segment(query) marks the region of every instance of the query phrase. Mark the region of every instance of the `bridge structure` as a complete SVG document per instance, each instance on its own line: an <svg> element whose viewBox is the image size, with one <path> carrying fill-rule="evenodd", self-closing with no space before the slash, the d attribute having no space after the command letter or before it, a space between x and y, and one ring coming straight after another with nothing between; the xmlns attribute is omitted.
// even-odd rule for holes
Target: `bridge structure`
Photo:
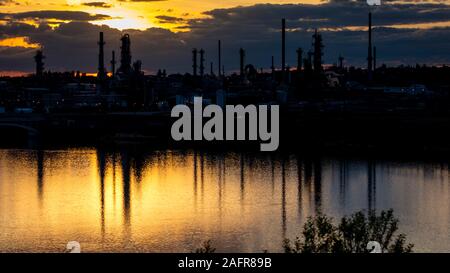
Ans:
<svg viewBox="0 0 450 273"><path fill-rule="evenodd" d="M39 131L36 129L32 127L16 123L0 123L0 129L16 129L25 131L30 135L34 136L39 135Z"/></svg>
<svg viewBox="0 0 450 273"><path fill-rule="evenodd" d="M119 112L115 113L53 113L49 114L29 113L22 113L0 114L0 141L16 140L14 138L33 140L42 140L45 142L75 142L79 140L83 142L88 141L96 141L103 138L118 135L127 135L152 136L169 131L167 128L170 124L170 113L160 112Z"/></svg>
<svg viewBox="0 0 450 273"><path fill-rule="evenodd" d="M37 143L41 135L41 129L43 121L44 120L42 116L33 114L2 114L0 117L0 144L6 144L17 143L24 144L28 146L33 146L33 144Z"/></svg>

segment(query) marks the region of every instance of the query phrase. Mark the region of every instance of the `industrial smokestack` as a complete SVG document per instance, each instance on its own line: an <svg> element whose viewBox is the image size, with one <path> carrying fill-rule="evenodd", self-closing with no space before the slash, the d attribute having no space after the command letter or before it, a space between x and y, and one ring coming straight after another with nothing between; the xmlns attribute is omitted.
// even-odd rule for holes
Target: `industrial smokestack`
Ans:
<svg viewBox="0 0 450 273"><path fill-rule="evenodd" d="M213 62L210 62L210 75L213 76L214 74Z"/></svg>
<svg viewBox="0 0 450 273"><path fill-rule="evenodd" d="M291 82L291 78L290 67L289 64L286 68L287 82L289 85Z"/></svg>
<svg viewBox="0 0 450 273"><path fill-rule="evenodd" d="M131 68L132 57L131 54L131 42L129 34L126 34L122 36L121 41L122 42L121 49L121 58L120 63L121 65L119 69L120 72L126 75L130 75L132 69Z"/></svg>
<svg viewBox="0 0 450 273"><path fill-rule="evenodd" d="M301 72L302 68L303 55L303 51L302 48L298 48L296 52L297 52L297 72Z"/></svg>
<svg viewBox="0 0 450 273"><path fill-rule="evenodd" d="M205 61L204 56L205 52L202 48L200 51L200 76L203 77L204 75L204 69L205 71L204 63Z"/></svg>
<svg viewBox="0 0 450 273"><path fill-rule="evenodd" d="M106 78L107 74L104 64L104 44L105 46L104 38L104 34L105 33L101 32L99 34L99 41L98 43L99 47L98 66L98 72L97 77L102 80Z"/></svg>
<svg viewBox="0 0 450 273"><path fill-rule="evenodd" d="M339 54L339 59L338 57L339 63L339 69L342 70L343 69L343 65L344 57L340 55Z"/></svg>
<svg viewBox="0 0 450 273"><path fill-rule="evenodd" d="M369 37L368 38L368 59L367 57L368 65L368 77L369 81L372 80L372 70L373 66L372 47L372 16L371 12L369 12L368 33Z"/></svg>
<svg viewBox="0 0 450 273"><path fill-rule="evenodd" d="M375 71L377 66L376 65L377 57L376 50L376 46L374 46L373 49L373 70Z"/></svg>
<svg viewBox="0 0 450 273"><path fill-rule="evenodd" d="M282 76L284 82L285 74L286 54L286 32L285 34L286 28L286 20L284 17L282 20L282 53L281 51L282 59Z"/></svg>
<svg viewBox="0 0 450 273"><path fill-rule="evenodd" d="M218 76L221 77L222 73L222 72L221 68L222 70L221 57L221 40L218 40Z"/></svg>
<svg viewBox="0 0 450 273"><path fill-rule="evenodd" d="M142 62L139 60L137 60L137 61L133 63L133 68L134 72L136 75L140 75L143 74L142 71Z"/></svg>
<svg viewBox="0 0 450 273"><path fill-rule="evenodd" d="M36 76L38 77L42 77L44 70L44 64L43 59L45 59L45 57L42 50L38 50L36 53L35 57L34 57L36 65Z"/></svg>
<svg viewBox="0 0 450 273"><path fill-rule="evenodd" d="M323 48L323 43L321 34L319 34L316 28L314 35L313 36L313 47L314 51L313 56L314 57L313 64L314 72L319 74L322 70L322 66Z"/></svg>
<svg viewBox="0 0 450 273"><path fill-rule="evenodd" d="M112 51L112 55L111 66L112 75L113 77L115 76L116 68L116 64L115 51Z"/></svg>
<svg viewBox="0 0 450 273"><path fill-rule="evenodd" d="M197 76L197 49L194 48L192 52L193 63L192 68L193 66L193 76Z"/></svg>
<svg viewBox="0 0 450 273"><path fill-rule="evenodd" d="M275 70L274 55L273 57L272 55L271 59L271 63L272 77L274 77L275 71Z"/></svg>
<svg viewBox="0 0 450 273"><path fill-rule="evenodd" d="M310 49L307 53L307 58L304 59L304 66L305 74L310 74L312 71L312 61L313 53Z"/></svg>
<svg viewBox="0 0 450 273"><path fill-rule="evenodd" d="M245 50L242 48L241 47L239 52L240 54L240 75L241 77L244 76L245 59Z"/></svg>

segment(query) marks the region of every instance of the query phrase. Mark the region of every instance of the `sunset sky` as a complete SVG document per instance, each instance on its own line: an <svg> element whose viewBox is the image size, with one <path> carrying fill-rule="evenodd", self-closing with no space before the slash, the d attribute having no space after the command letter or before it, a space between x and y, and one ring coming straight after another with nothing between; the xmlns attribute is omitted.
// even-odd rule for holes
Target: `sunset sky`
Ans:
<svg viewBox="0 0 450 273"><path fill-rule="evenodd" d="M111 27L121 29L121 30L130 28L143 30L152 27L162 27L172 29L177 26L181 26L185 25L182 20L192 19L205 17L204 12L215 9L222 8L229 8L239 6L248 6L270 2L279 4L296 3L312 3L317 4L321 0L307 0L303 1L281 0L276 1L264 0L233 0L225 1L203 0L197 1L175 0L47 0L39 1L17 0L0 0L0 3L3 2L2 12L9 13L28 12L41 10L80 11L92 14L100 14L110 16L111 18L97 22L93 20L93 23L100 24L105 24ZM176 18L175 22L165 22L166 20L158 19L162 16ZM31 18L26 18L30 24Z"/></svg>
<svg viewBox="0 0 450 273"><path fill-rule="evenodd" d="M286 18L288 27L288 62L295 64L295 48L300 47L309 50L311 43L311 33L315 27L323 33L325 46L325 63L335 63L339 54L344 56L348 65L363 65L365 61L367 12L371 10L374 15L374 41L380 56L380 61L391 65L420 63L439 64L450 63L450 1L406 0L398 1L392 0L384 1L380 7L369 7L364 1L338 0L325 1L315 0L294 1L290 0L240 0L222 1L206 0L196 1L174 0L44 0L38 1L16 0L0 0L0 71L15 71L32 72L34 66L32 57L36 49L42 47L46 56L46 68L57 71L68 70L80 70L95 73L98 32L104 31L107 44L106 51L119 50L119 39L124 32L131 33L133 57L142 60L144 69L150 72L164 67L171 72L189 72L190 51L193 47L206 48L208 62L214 62L216 58L215 46L218 39L223 39L226 69L231 71L237 67L237 56L239 47L245 47L248 52L247 62L267 69L272 55L279 60L279 28L281 18Z"/></svg>

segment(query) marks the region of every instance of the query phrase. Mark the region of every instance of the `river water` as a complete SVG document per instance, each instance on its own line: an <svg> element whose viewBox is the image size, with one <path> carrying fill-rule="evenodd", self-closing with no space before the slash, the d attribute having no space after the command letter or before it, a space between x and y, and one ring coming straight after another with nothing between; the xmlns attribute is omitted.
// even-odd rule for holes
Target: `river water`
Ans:
<svg viewBox="0 0 450 273"><path fill-rule="evenodd" d="M450 197L449 164L445 162L431 162L353 159L327 157L309 158L298 155L244 154L234 152L180 151L104 151L93 148L59 150L22 150L12 149L0 150L0 252L62 252L69 241L79 241L83 252L192 252L204 241L211 240L218 252L282 252L282 239L299 236L306 218L320 210L336 220L362 209L393 209L400 222L400 232L405 233L409 242L415 243L415 252L450 252Z"/></svg>

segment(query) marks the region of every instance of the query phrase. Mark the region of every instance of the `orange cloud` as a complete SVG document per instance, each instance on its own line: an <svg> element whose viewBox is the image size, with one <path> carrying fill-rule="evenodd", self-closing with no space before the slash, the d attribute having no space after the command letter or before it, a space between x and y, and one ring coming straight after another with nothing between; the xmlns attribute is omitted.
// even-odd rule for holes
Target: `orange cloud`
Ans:
<svg viewBox="0 0 450 273"><path fill-rule="evenodd" d="M10 38L0 39L0 46L3 47L13 47L32 48L40 48L41 46L40 44L36 43L32 43L30 42L28 37L14 37Z"/></svg>

